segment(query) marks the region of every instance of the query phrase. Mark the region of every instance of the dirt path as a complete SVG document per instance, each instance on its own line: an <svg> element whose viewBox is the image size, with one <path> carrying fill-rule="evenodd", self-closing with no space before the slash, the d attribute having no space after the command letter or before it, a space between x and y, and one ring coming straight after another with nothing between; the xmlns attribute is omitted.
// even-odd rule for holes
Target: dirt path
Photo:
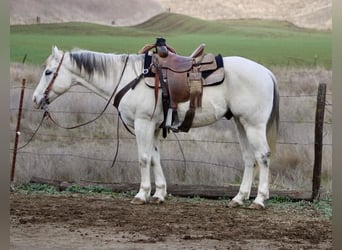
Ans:
<svg viewBox="0 0 342 250"><path fill-rule="evenodd" d="M280 206L269 206L265 211L258 211L240 208L236 209L227 208L227 201L220 201L172 198L160 205L149 204L141 206L134 206L129 203L130 198L99 195L92 196L79 194L51 196L47 195L12 193L10 197L11 205L10 213L11 223L11 237L10 241L11 249L137 249L332 249L332 221L324 218L314 209L287 208L282 210Z"/></svg>

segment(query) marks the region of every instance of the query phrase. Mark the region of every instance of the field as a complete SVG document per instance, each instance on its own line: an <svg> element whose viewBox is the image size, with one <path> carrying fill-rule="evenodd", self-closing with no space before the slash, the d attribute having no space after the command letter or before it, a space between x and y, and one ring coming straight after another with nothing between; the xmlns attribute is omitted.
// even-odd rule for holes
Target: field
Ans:
<svg viewBox="0 0 342 250"><path fill-rule="evenodd" d="M142 24L131 27L113 27L94 24L78 23L47 24L33 25L19 25L11 26L11 61L21 62L27 53L27 63L41 65L49 54L52 45L56 45L62 49L67 50L77 47L98 51L120 53L136 53L145 43L153 43L156 37L164 36L168 43L174 47L179 54L189 54L201 43L207 43L207 52L220 53L225 56L238 55L247 57L269 66L321 66L331 69L331 32L303 29L286 22L265 21L257 20L229 21L205 21L178 14L167 13L157 16Z"/></svg>

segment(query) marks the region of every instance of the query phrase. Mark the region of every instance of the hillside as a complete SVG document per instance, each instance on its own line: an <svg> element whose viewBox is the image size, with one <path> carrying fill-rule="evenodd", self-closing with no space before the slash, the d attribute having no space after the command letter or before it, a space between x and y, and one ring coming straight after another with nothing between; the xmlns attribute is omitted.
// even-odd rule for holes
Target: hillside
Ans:
<svg viewBox="0 0 342 250"><path fill-rule="evenodd" d="M302 27L320 29L332 29L332 0L312 0L308 1L296 0L231 0L227 1L217 0L183 0L179 5L180 1L168 0L146 0L142 1L136 0L99 0L95 1L87 0L59 0L57 5L55 0L10 0L10 24L32 24L37 22L37 17L39 17L41 23L63 22L72 21L91 22L101 24L110 25L127 26L139 24L149 19L154 16L166 11L183 14L207 20L228 19L246 19L250 18L283 20L291 22L298 26Z"/></svg>
<svg viewBox="0 0 342 250"><path fill-rule="evenodd" d="M89 22L107 25L114 25L125 26L134 25L145 21L152 17L165 11L164 8L153 0L146 0L142 1L138 0L98 0L94 1L90 0L57 0L10 0L10 24L32 24L37 23L37 17L39 17L41 23L70 22L70 21L85 22Z"/></svg>
<svg viewBox="0 0 342 250"><path fill-rule="evenodd" d="M183 0L181 5L179 2L171 0L155 0L164 7L168 8L171 12L183 14L208 20L227 19L248 19L253 18L282 20L291 22L300 27L322 29L332 29L332 0L312 0L308 1L296 0L231 0L227 1L217 0L204 1L192 0Z"/></svg>

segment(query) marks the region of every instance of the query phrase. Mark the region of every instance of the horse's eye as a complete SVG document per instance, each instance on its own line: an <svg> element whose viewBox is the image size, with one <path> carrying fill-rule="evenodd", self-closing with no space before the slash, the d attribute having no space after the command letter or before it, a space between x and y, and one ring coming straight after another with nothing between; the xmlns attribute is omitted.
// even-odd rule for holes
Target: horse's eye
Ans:
<svg viewBox="0 0 342 250"><path fill-rule="evenodd" d="M51 73L52 75L52 71L50 70L46 70L45 73L46 76L50 75Z"/></svg>

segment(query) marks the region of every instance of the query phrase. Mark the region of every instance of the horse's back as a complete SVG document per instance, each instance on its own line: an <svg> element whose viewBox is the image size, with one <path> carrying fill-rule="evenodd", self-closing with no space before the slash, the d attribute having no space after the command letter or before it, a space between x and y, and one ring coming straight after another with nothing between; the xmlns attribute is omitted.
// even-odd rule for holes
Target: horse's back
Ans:
<svg viewBox="0 0 342 250"><path fill-rule="evenodd" d="M246 58L235 56L228 57L224 57L224 64L226 75L227 93L229 97L229 105L231 110L234 115L247 117L258 120L267 120L271 111L273 103L273 98L275 83L275 78L272 72L264 66L256 62Z"/></svg>
<svg viewBox="0 0 342 250"><path fill-rule="evenodd" d="M234 73L242 75L246 77L250 77L254 79L258 78L259 75L261 77L266 75L268 77L269 75L273 75L273 74L269 69L262 65L257 62L250 59L238 56L229 56L223 58L226 71L228 70L228 73Z"/></svg>

